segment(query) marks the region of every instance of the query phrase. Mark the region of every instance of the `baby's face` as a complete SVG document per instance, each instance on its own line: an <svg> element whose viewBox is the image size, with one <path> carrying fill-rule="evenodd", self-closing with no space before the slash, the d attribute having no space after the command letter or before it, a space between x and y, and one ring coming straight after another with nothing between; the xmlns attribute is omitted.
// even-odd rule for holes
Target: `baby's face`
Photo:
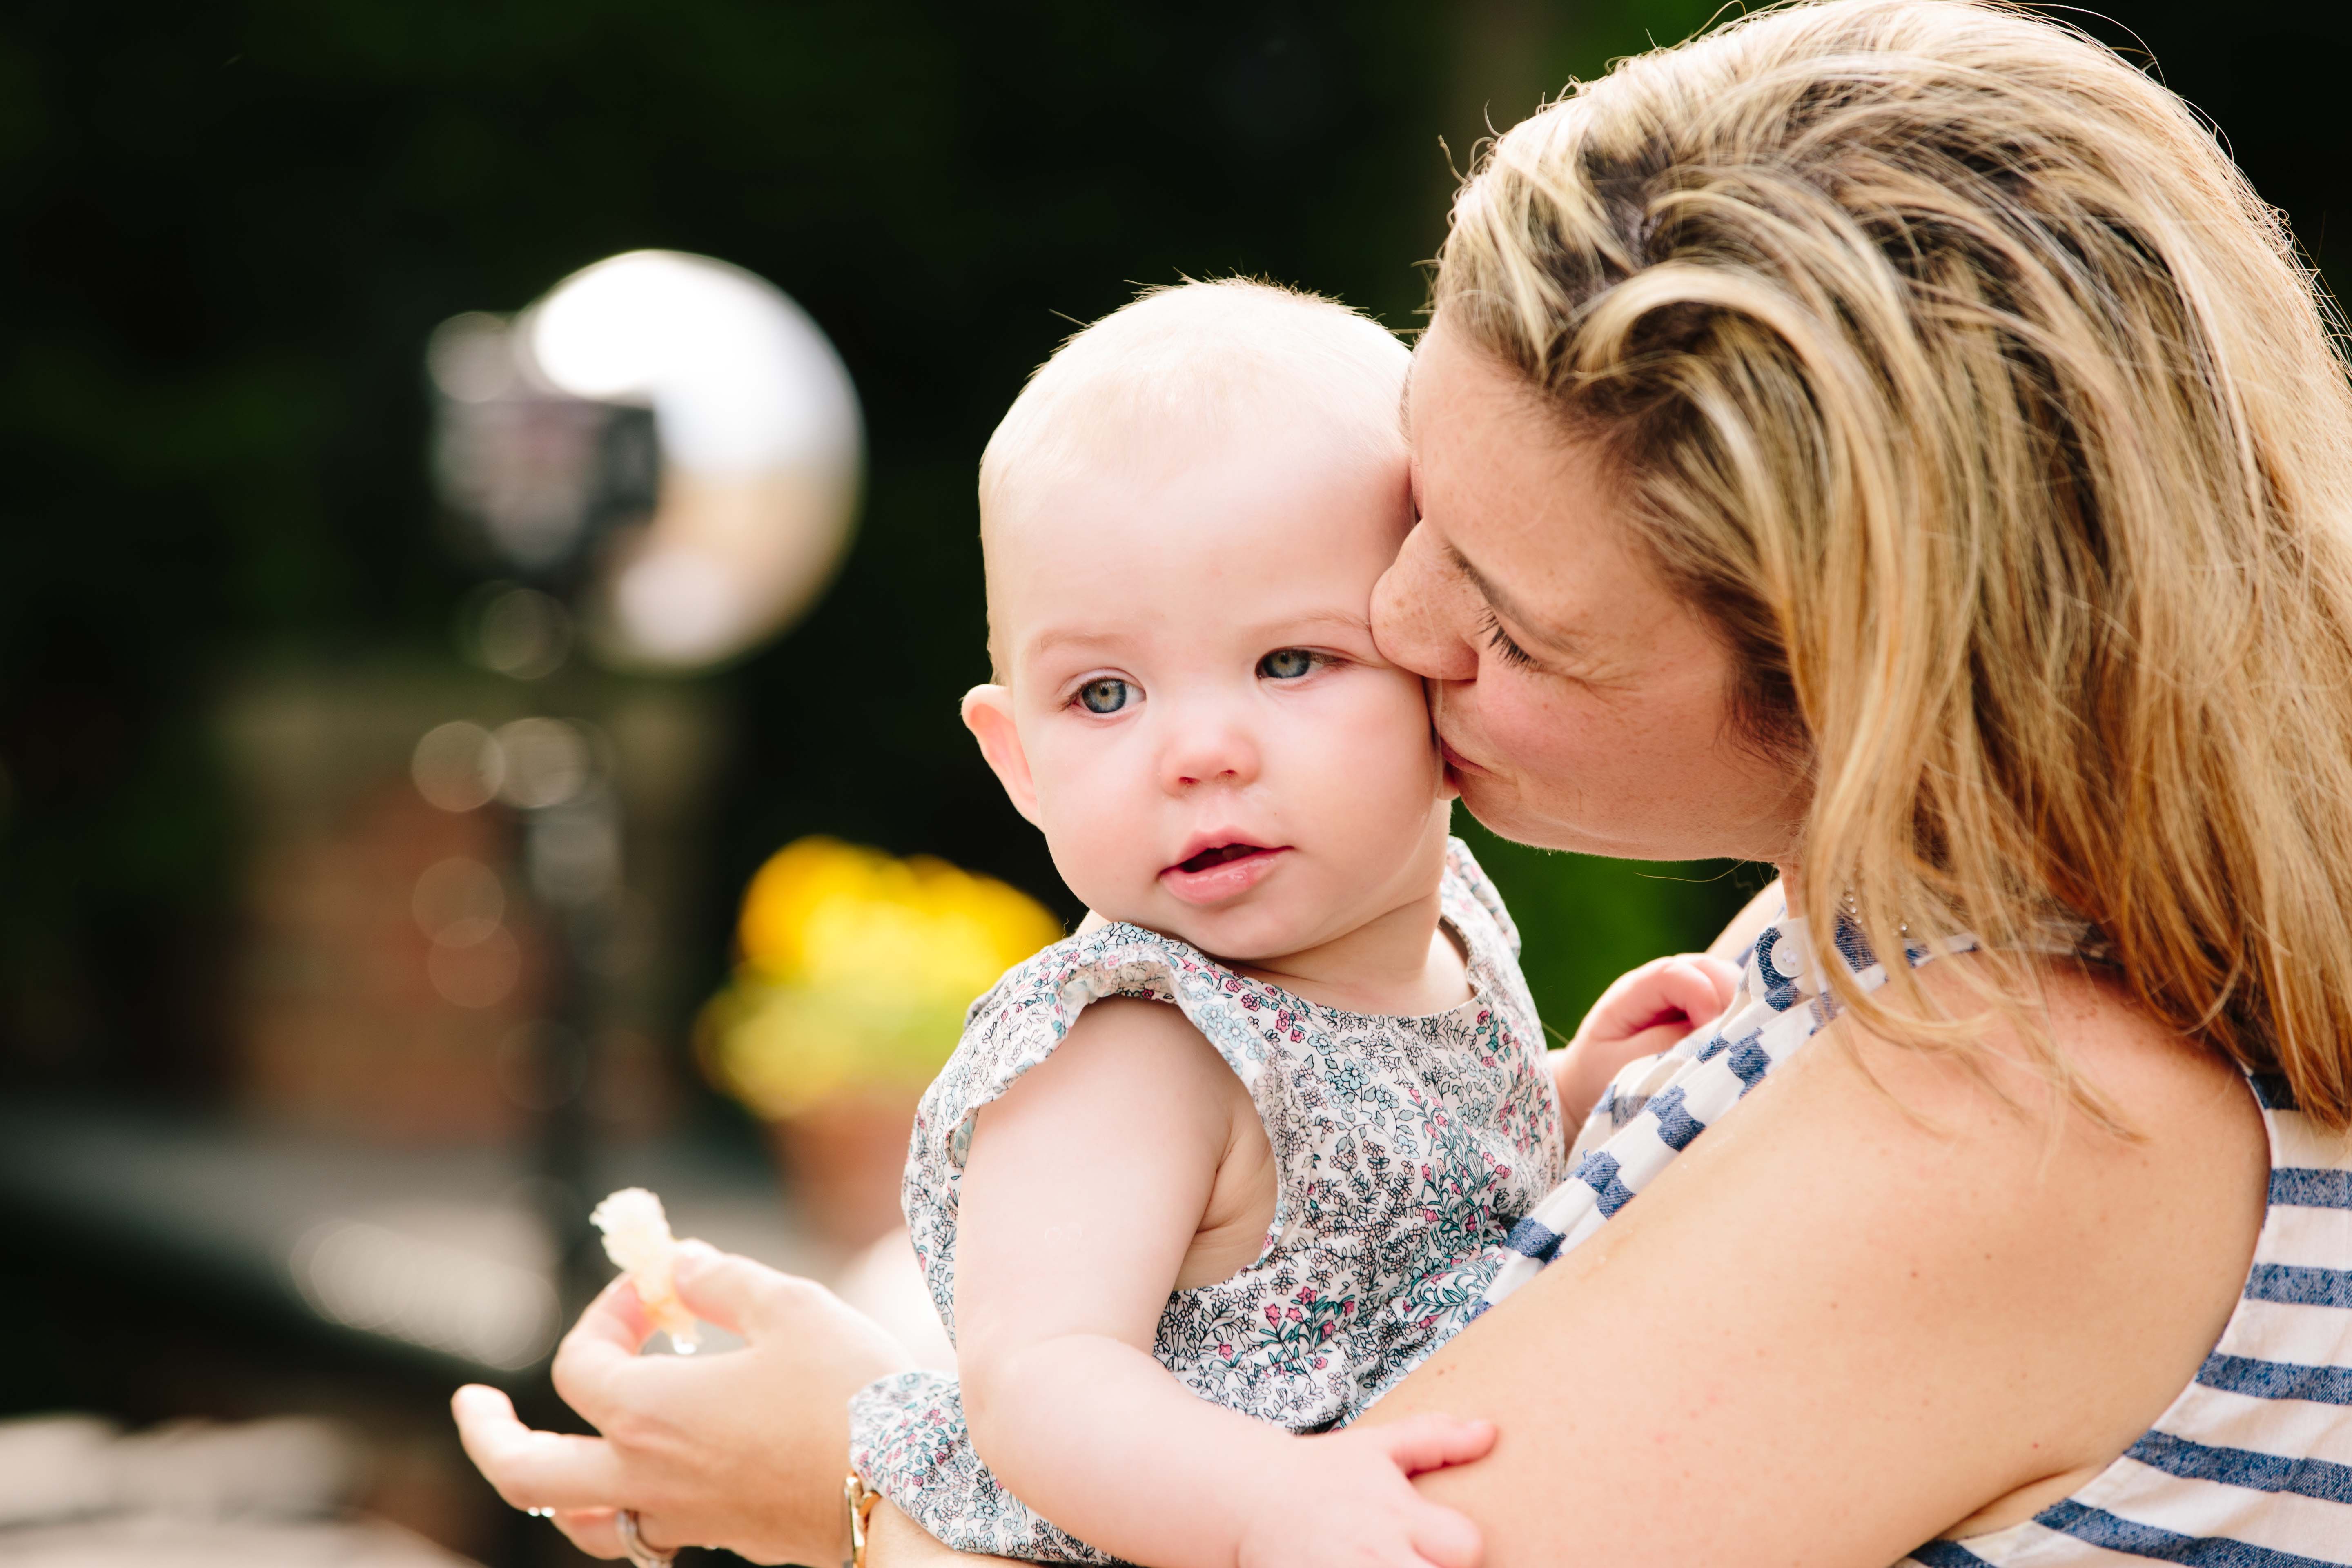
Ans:
<svg viewBox="0 0 2352 1568"><path fill-rule="evenodd" d="M1221 957L1247 962L1307 951L1433 891L1441 872L1450 803L1419 679L1380 658L1367 626L1371 591L1411 525L1403 452L1378 458L1302 419L1275 418L1244 436L1185 442L1181 460L1145 470L1114 464L1025 489L990 522L991 616L1010 688L981 688L966 712L1018 806L1042 828L1065 881L1093 910L1175 935Z"/></svg>

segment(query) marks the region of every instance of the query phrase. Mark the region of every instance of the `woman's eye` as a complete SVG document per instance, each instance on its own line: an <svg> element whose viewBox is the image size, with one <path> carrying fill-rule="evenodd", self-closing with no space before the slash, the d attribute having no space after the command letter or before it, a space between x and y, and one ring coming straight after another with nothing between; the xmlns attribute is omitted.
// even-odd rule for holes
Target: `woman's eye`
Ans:
<svg viewBox="0 0 2352 1568"><path fill-rule="evenodd" d="M1481 626L1489 646L1506 664L1527 668L1535 668L1537 661L1511 637L1501 625L1490 607L1483 613Z"/></svg>
<svg viewBox="0 0 2352 1568"><path fill-rule="evenodd" d="M1114 678L1103 678L1087 683L1078 689L1077 700L1089 711L1099 714L1115 713L1129 704L1132 689L1127 681Z"/></svg>
<svg viewBox="0 0 2352 1568"><path fill-rule="evenodd" d="M1264 657L1258 663L1257 673L1264 678L1280 680L1298 679L1311 673L1318 665L1318 656L1307 649L1286 648L1277 650Z"/></svg>

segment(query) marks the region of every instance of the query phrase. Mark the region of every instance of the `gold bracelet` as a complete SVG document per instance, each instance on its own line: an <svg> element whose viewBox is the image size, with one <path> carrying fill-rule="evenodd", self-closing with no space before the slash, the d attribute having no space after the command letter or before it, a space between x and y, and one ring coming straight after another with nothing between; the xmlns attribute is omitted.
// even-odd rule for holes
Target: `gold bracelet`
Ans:
<svg viewBox="0 0 2352 1568"><path fill-rule="evenodd" d="M858 1474L853 1471L847 1475L844 1486L844 1499L848 1517L851 1554L844 1563L844 1568L865 1568L868 1539L867 1531L872 1511L883 1495L868 1487Z"/></svg>

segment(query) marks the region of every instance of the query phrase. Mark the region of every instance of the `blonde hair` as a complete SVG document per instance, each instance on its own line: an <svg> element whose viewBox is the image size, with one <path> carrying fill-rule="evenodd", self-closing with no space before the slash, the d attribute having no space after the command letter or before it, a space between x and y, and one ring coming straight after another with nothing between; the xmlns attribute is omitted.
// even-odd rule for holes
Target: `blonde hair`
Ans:
<svg viewBox="0 0 2352 1568"><path fill-rule="evenodd" d="M2072 925L2149 1010L2255 1070L2283 1074L2304 1109L2332 1129L2352 1124L2352 410L2333 313L2283 227L2184 102L2080 33L2004 5L1957 0L1835 0L1776 7L1685 45L1621 62L1493 142L1459 194L1434 286L1435 321L1507 364L1602 453L1663 571L1718 625L1740 673L1734 705L1750 736L1812 770L1800 912L1819 931L1856 930L1877 954L1972 930L1994 948L1987 995L2017 1017L2052 1079L2096 1116L2114 1121L2032 1018L2032 944ZM1870 1025L1921 1047L1962 1049L1980 1030L1936 1016L1899 961L1889 989L1853 1005Z"/></svg>
<svg viewBox="0 0 2352 1568"><path fill-rule="evenodd" d="M1339 438L1380 460L1406 460L1400 405L1411 354L1401 340L1369 317L1325 295L1255 279L1234 277L1145 289L1135 300L1071 335L1033 374L992 436L980 462L979 496L983 542L1024 487L1047 476L1118 461L1162 470L1188 460L1190 437L1247 426L1277 411L1318 413ZM992 612L992 659L1003 676Z"/></svg>

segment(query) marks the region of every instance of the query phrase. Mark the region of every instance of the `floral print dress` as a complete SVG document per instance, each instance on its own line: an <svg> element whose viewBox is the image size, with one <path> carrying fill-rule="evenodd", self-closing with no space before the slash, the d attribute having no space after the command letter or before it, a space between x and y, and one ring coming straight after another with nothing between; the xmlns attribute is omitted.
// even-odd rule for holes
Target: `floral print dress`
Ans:
<svg viewBox="0 0 2352 1568"><path fill-rule="evenodd" d="M1182 1385L1208 1401L1307 1434L1345 1425L1467 1321L1507 1258L1504 1237L1563 1174L1561 1121L1535 1008L1517 963L1518 936L1502 902L1463 844L1450 841L1441 916L1465 949L1473 997L1445 1013L1418 1018L1359 1014L1322 1005L1229 971L1181 942L1129 925L1114 925L1057 942L1008 973L971 1011L962 1041L918 1111L903 1195L914 1244L935 1304L952 1338L959 1184L975 1113L1052 1053L1085 1005L1103 996L1145 997L1179 1005L1245 1085L1264 1122L1277 1170L1276 1210L1259 1259L1222 1282L1171 1294L1153 1352ZM853 1464L862 1476L942 1542L963 1550L1047 1561L1104 1563L1113 1560L1048 1523L1001 1488L972 1450L951 1376L913 1372L876 1382L852 1400Z"/></svg>

